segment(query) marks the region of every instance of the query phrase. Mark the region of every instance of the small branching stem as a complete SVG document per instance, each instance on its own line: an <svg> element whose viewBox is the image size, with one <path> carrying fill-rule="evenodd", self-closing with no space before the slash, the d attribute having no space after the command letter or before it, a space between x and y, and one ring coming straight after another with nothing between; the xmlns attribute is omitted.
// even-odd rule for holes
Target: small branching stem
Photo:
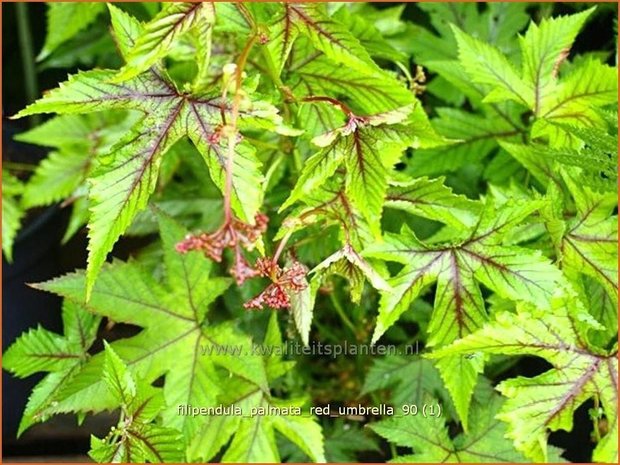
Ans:
<svg viewBox="0 0 620 465"><path fill-rule="evenodd" d="M288 241L292 235L293 231L288 231L285 235L280 241L278 246L273 256L273 263L277 263Z"/></svg>
<svg viewBox="0 0 620 465"><path fill-rule="evenodd" d="M338 108L342 111L349 117L354 116L354 113L351 108L341 101L331 97L323 96L309 96L302 99L303 102L326 102Z"/></svg>

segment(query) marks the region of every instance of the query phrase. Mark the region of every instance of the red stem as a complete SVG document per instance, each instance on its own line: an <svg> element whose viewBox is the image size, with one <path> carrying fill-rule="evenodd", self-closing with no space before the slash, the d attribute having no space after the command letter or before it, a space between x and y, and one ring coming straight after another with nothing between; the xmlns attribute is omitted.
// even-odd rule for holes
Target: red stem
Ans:
<svg viewBox="0 0 620 465"><path fill-rule="evenodd" d="M288 231L285 235L281 240L274 254L272 259L273 263L277 263L283 251L286 244L290 238L292 234L292 231Z"/></svg>
<svg viewBox="0 0 620 465"><path fill-rule="evenodd" d="M349 117L354 115L353 111L347 105L340 101L334 98L325 96L309 96L302 99L302 101L307 102L326 102L331 104L337 107L342 111Z"/></svg>

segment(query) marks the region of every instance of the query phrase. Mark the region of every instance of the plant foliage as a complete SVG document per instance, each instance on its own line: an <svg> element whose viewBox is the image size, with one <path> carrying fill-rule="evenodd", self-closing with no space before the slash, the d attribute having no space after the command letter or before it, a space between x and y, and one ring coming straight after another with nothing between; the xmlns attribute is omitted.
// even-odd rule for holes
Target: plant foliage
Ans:
<svg viewBox="0 0 620 465"><path fill-rule="evenodd" d="M84 416L117 409L119 422L104 438L92 437L89 455L98 462L243 462L393 460L397 462L539 462L564 460L553 432L573 430L582 405L589 404L593 444L581 446L594 462L617 462L617 68L604 50L573 51L574 42L588 22L615 10L577 7L569 14L549 15L551 8L512 3L417 4L427 21L409 22L402 6L379 8L369 4L179 2L153 5L50 4L47 39L39 58L44 63L99 63L95 68L77 72L13 117L53 113L48 121L17 136L17 140L51 149L27 181L3 171L3 252L8 260L27 212L58 203L73 208L63 242L87 229L87 267L33 286L62 297L63 335L38 327L17 338L4 354L4 368L19 378L46 372L31 394L18 433L63 412ZM316 344L394 344L399 348L422 347L425 354L392 354L372 360L365 356L308 359L282 350L297 339L307 348ZM352 415L370 428L315 415L311 405L389 405L396 409L390 418ZM66 49L107 18L116 52L105 42L79 59ZM121 261L114 245L132 235L144 236L150 244ZM97 344L102 323L129 325L134 334ZM242 409L244 414L186 414L184 407ZM545 359L551 368L530 374L527 356ZM437 406L441 414L411 414L410 407ZM59 27L69 15L71 27Z"/></svg>

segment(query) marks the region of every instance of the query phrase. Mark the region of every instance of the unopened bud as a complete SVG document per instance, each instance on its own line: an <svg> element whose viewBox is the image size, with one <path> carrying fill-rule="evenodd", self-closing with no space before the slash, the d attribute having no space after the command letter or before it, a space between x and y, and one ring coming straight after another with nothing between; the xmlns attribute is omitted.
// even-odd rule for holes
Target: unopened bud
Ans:
<svg viewBox="0 0 620 465"><path fill-rule="evenodd" d="M223 71L224 75L231 76L236 73L237 65L234 63L229 63L223 66Z"/></svg>

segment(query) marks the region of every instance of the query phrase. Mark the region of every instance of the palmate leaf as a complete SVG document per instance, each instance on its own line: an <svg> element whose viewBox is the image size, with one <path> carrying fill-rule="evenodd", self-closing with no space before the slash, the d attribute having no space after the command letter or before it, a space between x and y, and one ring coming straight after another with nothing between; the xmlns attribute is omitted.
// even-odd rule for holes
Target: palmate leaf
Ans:
<svg viewBox="0 0 620 465"><path fill-rule="evenodd" d="M315 142L326 147L311 157L302 172L293 191L281 208L287 207L323 183L334 174L337 168L342 165L346 167L345 184L345 192L350 201L362 214L376 234L388 183L389 171L401 155L403 150L413 143L414 139L407 126L390 125L393 113L395 122L402 121L409 113L408 109L402 109L397 112L369 116L363 120L356 120L352 116L348 124L332 132L316 138ZM388 118L388 124L383 124L383 117Z"/></svg>
<svg viewBox="0 0 620 465"><path fill-rule="evenodd" d="M181 256L173 247L186 233L171 220L160 214L159 218L164 250L165 285L160 284L137 264L113 264L105 269L96 284L88 307L91 312L103 314L112 319L146 328L135 337L116 341L109 346L120 356L111 363L105 353L96 354L76 375L71 386L67 386L56 395L50 412L68 411L93 412L112 408L131 395L131 383L124 381L128 375L146 385L165 374L164 396L167 407L163 410L161 428L140 421L125 442L111 444L93 438L91 456L105 461L115 457L131 457L135 460L158 462L163 460L178 461L178 430L196 444L195 454L200 457L216 447L214 453L223 445L209 440L213 424L202 417L178 415L178 405L213 407L225 402L226 397L242 388L249 397L247 407L258 405L298 405L293 401L280 401L269 396L268 383L292 368L289 363L255 354L250 339L240 333L229 323L210 326L206 318L207 307L229 284L225 278L209 278L211 263L196 251ZM217 435L222 435L224 442L235 433L240 444L230 449L230 454L240 454L261 462L272 461L277 451L263 442L273 437L273 427L281 432L317 461L323 460L321 431L317 424L309 417L255 417L251 420L232 417L213 417L226 423L225 433L215 426ZM39 285L72 300L84 301L83 275L73 274ZM282 342L274 318L266 335L265 344L271 347ZM129 403L130 417L135 418L136 400ZM144 447L149 443L157 450L156 454ZM136 384L136 393L140 393L140 384ZM101 378L102 370L110 372ZM232 347L241 352L228 351Z"/></svg>
<svg viewBox="0 0 620 465"><path fill-rule="evenodd" d="M39 327L32 329L13 342L3 355L3 368L20 377L25 377L41 371L49 373L34 388L24 411L18 430L18 436L35 423L45 421L50 415L49 410L61 389L65 388L89 357L88 351L95 339L101 318L88 313L81 307L69 302L64 302L62 310L64 337Z"/></svg>
<svg viewBox="0 0 620 465"><path fill-rule="evenodd" d="M154 70L150 70L120 84L111 82L116 72L111 70L92 70L70 77L68 81L16 115L20 117L37 113L83 113L112 109L132 109L143 112L144 116L107 156L101 158L90 182L91 217L89 223L89 254L86 286L89 295L96 277L107 255L119 237L128 227L138 211L143 209L156 186L158 171L164 154L181 138L189 137L199 149L210 168L210 173L215 183L223 192L226 157L226 146L224 142L216 142L215 128L221 121L221 110L228 111L229 106L217 94L189 96L177 90L166 76ZM241 220L252 222L262 198L263 186L259 163L247 145L241 145L233 169L232 207ZM127 33L139 31L139 25L127 15L117 14L115 9L111 9L115 26L121 30L117 35L121 50L127 50L136 38ZM256 108L256 117L273 118L273 113L265 105L259 104ZM253 103L247 102L242 110L241 119L255 117Z"/></svg>
<svg viewBox="0 0 620 465"><path fill-rule="evenodd" d="M381 436L399 446L413 449L413 454L395 457L391 462L400 463L477 463L527 462L524 456L516 451L510 440L505 438L506 426L494 417L505 401L486 384L480 384L472 402L470 414L470 432L461 433L454 437L450 436L444 415L424 418L420 414L396 416L370 425L371 429ZM426 395L424 402L433 405L438 403L432 396Z"/></svg>
<svg viewBox="0 0 620 465"><path fill-rule="evenodd" d="M504 354L521 356L525 354L543 358L553 365L553 369L532 378L518 377L499 383L498 390L508 398L497 417L508 423L508 436L514 441L516 448L534 461L548 461L547 438L549 431L572 430L574 411L588 399L595 397L599 399L609 425L609 431L594 450L592 461L617 462L617 346L611 354L603 350L591 348L584 338L585 328L599 325L584 311L577 297L565 296L554 301L552 308L543 312L530 305L521 305L517 313L499 313L495 321L452 345L438 350L432 357L451 355L461 356L470 353Z"/></svg>
<svg viewBox="0 0 620 465"><path fill-rule="evenodd" d="M522 55L522 68L520 76L497 47L474 38L455 27L453 29L459 48L459 60L474 82L492 85L493 89L486 97L487 101L498 101L512 99L529 107L538 115L544 99L549 98L556 85L558 64L565 59L576 36L593 9L591 9L574 15L542 20L540 25L531 23L526 33L520 40Z"/></svg>
<svg viewBox="0 0 620 465"><path fill-rule="evenodd" d="M161 376L166 375L164 393L168 407L163 413L164 426L177 429L190 438L201 424L200 417L179 416L176 409L179 404L212 405L219 391L220 379L216 373L215 365L221 366L263 390L267 390L267 377L260 357L251 355L240 357L228 354L225 350L208 353L203 351L205 346L220 347L228 344L238 346L250 352L251 340L228 323L212 326L208 324L207 313L209 305L229 286L229 280L224 278L210 278L211 263L198 252L181 255L173 248L187 233L173 221L160 213L159 222L164 247L165 283L160 283L137 263L115 263L106 267L95 285L88 307L91 312L108 317L114 321L132 324L145 329L132 338L116 341L110 345L137 378L148 384ZM105 363L104 353L99 353L91 358L75 377L72 383L58 394L53 412L96 412L113 407L115 402L100 375ZM84 274L77 272L37 285L42 289L56 293L71 301L84 302Z"/></svg>
<svg viewBox="0 0 620 465"><path fill-rule="evenodd" d="M514 200L497 207L490 198L483 209L476 224L462 235L462 239L451 243L423 243L404 225L400 235L387 235L385 243L368 247L362 255L389 261L395 261L405 265L398 275L387 281L394 290L382 294L380 309L372 341L376 342L425 289L436 282L435 303L428 329L429 334L428 345L432 347L446 345L479 329L488 318L478 282L505 298L531 302L543 308L547 307L556 288L564 282L561 272L538 253L519 247L503 245L504 235L541 206L540 202ZM463 424L467 430L467 410L478 373L482 370L484 361L480 358L466 359L448 357L439 361L438 366Z"/></svg>
<svg viewBox="0 0 620 465"><path fill-rule="evenodd" d="M563 129L562 125L596 126L603 123L603 119L598 112L598 108L617 101L617 69L592 59L584 60L567 76L559 76L559 66L568 57L572 43L594 8L576 14L541 20L540 26L532 23L520 41L522 56L522 69L520 75L501 52L495 47L480 41L455 28L459 49L459 60L474 82L491 86L485 97L486 102L513 100L530 109L535 117L531 132L532 138L547 138L552 147L579 146L580 142Z"/></svg>
<svg viewBox="0 0 620 465"><path fill-rule="evenodd" d="M319 224L325 228L337 225L339 231L342 247L326 258L310 271L311 276L310 285L312 289L318 288L323 280L334 274L342 276L349 281L352 301L359 301L365 280L369 281L374 288L388 291L390 287L380 272L376 270L373 263L360 255L360 251L374 240L370 227L358 209L352 205L345 191L343 182L333 181L328 181L326 185L316 189L302 199L305 205L296 207L284 220L276 238L280 238L304 229L308 224Z"/></svg>
<svg viewBox="0 0 620 465"><path fill-rule="evenodd" d="M88 454L98 462L149 463L178 462L185 460L183 438L179 431L151 423L163 406L161 389L136 382L125 364L109 345L105 342L105 361L102 376L109 390L116 399L123 413L118 425L103 440L91 435L91 449Z"/></svg>
<svg viewBox="0 0 620 465"><path fill-rule="evenodd" d="M229 445L221 460L222 462L245 463L259 462L274 463L279 462L280 458L275 439L275 432L278 431L294 444L314 462L325 462L323 439L321 429L314 419L305 413L301 415L275 415L269 412L252 416L252 409L273 407L288 408L302 407L306 403L306 399L279 399L272 396L238 377L231 377L223 383L221 395L217 398L221 405L233 405L241 408L243 415L219 415L203 417L202 427L188 446L188 460L205 462L210 460L230 441ZM282 337L278 326L277 315L272 313L263 343L271 352L266 354L263 359L269 380L273 381L287 372L292 368L292 363L283 361L275 348L282 345Z"/></svg>

